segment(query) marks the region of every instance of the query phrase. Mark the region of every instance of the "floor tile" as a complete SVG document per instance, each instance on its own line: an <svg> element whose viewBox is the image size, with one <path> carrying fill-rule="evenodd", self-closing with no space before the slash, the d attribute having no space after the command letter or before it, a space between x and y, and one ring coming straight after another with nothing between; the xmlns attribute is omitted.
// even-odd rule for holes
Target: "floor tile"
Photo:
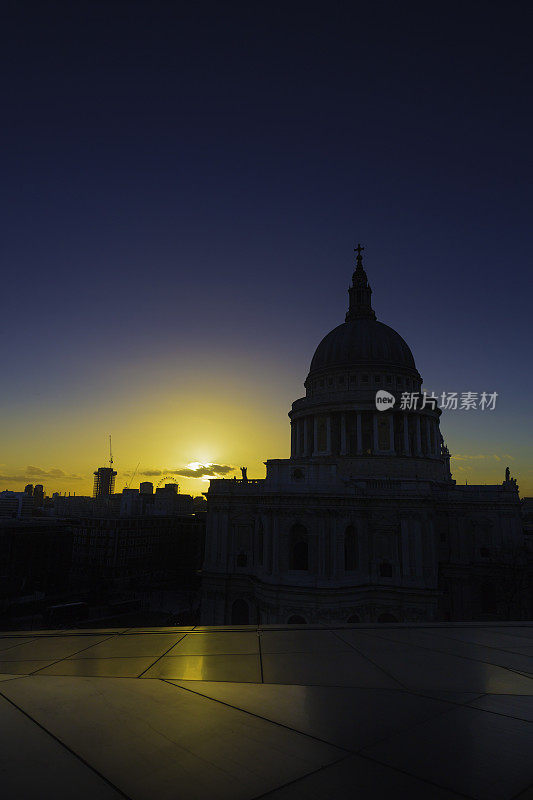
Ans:
<svg viewBox="0 0 533 800"><path fill-rule="evenodd" d="M443 637L454 639L474 644L520 652L524 649L533 645L533 639L519 634L517 630L511 627L507 632L501 632L491 628L481 628L447 628L442 630Z"/></svg>
<svg viewBox="0 0 533 800"><path fill-rule="evenodd" d="M277 653L316 653L346 651L350 649L349 645L330 631L324 630L291 630L266 631L261 634L261 649L264 654Z"/></svg>
<svg viewBox="0 0 533 800"><path fill-rule="evenodd" d="M46 659L51 661L67 657L92 646L106 639L108 635L89 635L85 636L74 636L40 637L28 642L9 649L0 653L1 660L6 661L11 660L18 661L28 659L42 660Z"/></svg>
<svg viewBox="0 0 533 800"><path fill-rule="evenodd" d="M345 687L303 686L267 684L204 682L199 685L193 682L172 681L176 684L291 728L324 740L332 744L354 751L417 723L453 708L451 703L412 695L406 692L383 689L357 689Z"/></svg>
<svg viewBox="0 0 533 800"><path fill-rule="evenodd" d="M33 641L33 639L28 637L0 637L0 659L2 656L2 652L17 646Z"/></svg>
<svg viewBox="0 0 533 800"><path fill-rule="evenodd" d="M533 696L503 695L494 695L486 695L480 698L473 700L469 705L476 708L517 718L533 722Z"/></svg>
<svg viewBox="0 0 533 800"><path fill-rule="evenodd" d="M359 651L392 675L406 688L420 691L439 690L487 693L533 694L533 680L527 677L501 667L486 663L473 661L384 639L369 633L342 632L342 637L353 642Z"/></svg>
<svg viewBox="0 0 533 800"><path fill-rule="evenodd" d="M430 630L425 629L411 630L388 631L379 636L385 640L391 640L432 650L450 655L454 655L476 661L482 661L506 668L533 674L533 657L526 653L514 652L511 643L506 651L495 646L486 646L441 635ZM373 635L378 636L377 630Z"/></svg>
<svg viewBox="0 0 533 800"><path fill-rule="evenodd" d="M154 660L165 653L177 643L185 634L167 634L159 633L146 635L140 634L125 634L114 636L90 647L73 656L73 659L121 657L153 657Z"/></svg>
<svg viewBox="0 0 533 800"><path fill-rule="evenodd" d="M15 661L0 661L0 673L29 675L35 671L46 667L55 661L53 659L27 660Z"/></svg>
<svg viewBox="0 0 533 800"><path fill-rule="evenodd" d="M117 677L132 678L137 677L154 663L154 657L134 658L124 658L87 658L65 659L45 667L36 674L40 676L55 675L74 676Z"/></svg>
<svg viewBox="0 0 533 800"><path fill-rule="evenodd" d="M165 657L156 662L142 677L147 678L174 678L182 680L256 682L261 682L261 674L259 656L251 654L241 655L222 655Z"/></svg>
<svg viewBox="0 0 533 800"><path fill-rule="evenodd" d="M0 697L0 770L2 795L8 800L37 800L41 798L54 798L54 800L72 800L74 793L77 800L118 800L123 797L102 778L85 765L74 755L5 699Z"/></svg>
<svg viewBox="0 0 533 800"><path fill-rule="evenodd" d="M161 681L119 679L35 677L3 684L10 698L134 800L175 800L176 796L198 800L247 800L333 762L343 755L343 751Z"/></svg>
<svg viewBox="0 0 533 800"><path fill-rule="evenodd" d="M438 787L386 766L358 756L350 757L303 778L273 792L268 795L269 800L426 800L464 800L463 796Z"/></svg>
<svg viewBox="0 0 533 800"><path fill-rule="evenodd" d="M259 653L259 644L257 632L239 632L229 631L216 633L190 633L183 638L176 647L172 655L183 655L250 654Z"/></svg>
<svg viewBox="0 0 533 800"><path fill-rule="evenodd" d="M488 713L471 708L455 708L450 712L420 724L376 745L364 749L362 753L421 778L458 792L486 800L500 800L512 797L529 786L533 780L533 763L531 759L533 744L533 726L524 721Z"/></svg>
<svg viewBox="0 0 533 800"><path fill-rule="evenodd" d="M332 686L343 686L385 688L399 688L398 682L391 678L383 671L352 650L343 653L341 657L334 658L330 652L315 653L311 656L306 653L262 654L263 678L265 683L287 683Z"/></svg>

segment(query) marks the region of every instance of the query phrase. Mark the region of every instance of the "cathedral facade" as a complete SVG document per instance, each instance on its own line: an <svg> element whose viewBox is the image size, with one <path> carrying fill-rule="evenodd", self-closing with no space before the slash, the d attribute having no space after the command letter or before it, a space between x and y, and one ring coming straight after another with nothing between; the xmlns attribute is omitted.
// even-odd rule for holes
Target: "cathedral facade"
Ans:
<svg viewBox="0 0 533 800"><path fill-rule="evenodd" d="M359 247L345 321L324 337L315 352L305 384L305 396L295 401L289 414L291 425L291 457L267 461L264 480L230 479L212 480L206 496L208 503L206 547L202 581L202 625L421 621L520 617L522 601L515 588L521 578L523 537L517 484L508 474L500 486L457 486L450 473L450 456L440 430L440 409L429 404L402 411L400 400L403 393L421 393L422 381L409 346L397 332L377 320L371 301L371 292Z"/></svg>

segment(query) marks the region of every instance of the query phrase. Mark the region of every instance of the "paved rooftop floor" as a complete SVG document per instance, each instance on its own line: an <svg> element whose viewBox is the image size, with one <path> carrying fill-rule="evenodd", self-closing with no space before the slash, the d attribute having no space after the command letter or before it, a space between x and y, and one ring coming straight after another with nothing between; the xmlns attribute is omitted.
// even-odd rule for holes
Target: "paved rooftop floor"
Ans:
<svg viewBox="0 0 533 800"><path fill-rule="evenodd" d="M454 798L533 800L533 624L388 625L124 629L0 633L0 790L7 799L96 800L126 798L133 800L247 800L264 797L281 800L408 798L444 800Z"/></svg>

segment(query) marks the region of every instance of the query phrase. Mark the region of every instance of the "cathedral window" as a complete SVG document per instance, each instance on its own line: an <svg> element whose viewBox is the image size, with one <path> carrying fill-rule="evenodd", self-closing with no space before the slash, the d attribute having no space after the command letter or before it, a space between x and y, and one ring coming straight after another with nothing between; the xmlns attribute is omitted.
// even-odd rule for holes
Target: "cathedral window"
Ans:
<svg viewBox="0 0 533 800"><path fill-rule="evenodd" d="M263 564L264 539L264 531L263 524L260 520L258 529L257 550L258 550L257 555L257 560L259 565L262 566Z"/></svg>
<svg viewBox="0 0 533 800"><path fill-rule="evenodd" d="M481 600L482 612L488 614L496 614L497 610L496 588L494 584L487 582L482 585L481 590Z"/></svg>
<svg viewBox="0 0 533 800"><path fill-rule="evenodd" d="M307 532L306 527L296 524L292 526L290 534L290 547L289 570L307 571L309 567Z"/></svg>
<svg viewBox="0 0 533 800"><path fill-rule="evenodd" d="M392 566L390 563L383 561L380 565L379 569L380 577L392 577Z"/></svg>
<svg viewBox="0 0 533 800"><path fill-rule="evenodd" d="M327 432L326 423L323 419L319 421L318 426L317 448L318 452L325 452L327 448Z"/></svg>
<svg viewBox="0 0 533 800"><path fill-rule="evenodd" d="M231 613L231 624L244 625L249 624L249 608L247 602L242 599L238 599L233 602Z"/></svg>
<svg viewBox="0 0 533 800"><path fill-rule="evenodd" d="M389 419L379 418L378 423L378 445L379 449L384 451L390 449L390 432Z"/></svg>
<svg viewBox="0 0 533 800"><path fill-rule="evenodd" d="M387 623L389 622L396 623L398 622L397 618L393 615L389 613L382 613L378 618L377 622L380 623Z"/></svg>
<svg viewBox="0 0 533 800"><path fill-rule="evenodd" d="M354 526L350 526L346 527L344 544L345 564L345 571L355 571L358 567L358 541L356 532Z"/></svg>

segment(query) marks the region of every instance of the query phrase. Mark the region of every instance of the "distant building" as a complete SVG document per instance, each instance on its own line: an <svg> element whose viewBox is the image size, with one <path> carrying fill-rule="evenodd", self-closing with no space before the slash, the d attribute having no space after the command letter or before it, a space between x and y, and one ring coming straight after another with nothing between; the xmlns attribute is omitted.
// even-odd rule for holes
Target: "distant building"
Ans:
<svg viewBox="0 0 533 800"><path fill-rule="evenodd" d="M202 495L193 497L193 506L194 512L205 512L207 509L207 503L206 498Z"/></svg>
<svg viewBox="0 0 533 800"><path fill-rule="evenodd" d="M141 482L140 485L139 492L142 494L153 494L154 490L154 486L152 482Z"/></svg>
<svg viewBox="0 0 533 800"><path fill-rule="evenodd" d="M73 549L72 582L82 590L84 586L105 585L113 590L152 587L156 584L184 585L194 582L203 560L205 532L205 519L189 516L152 517L88 518L77 520L73 525Z"/></svg>
<svg viewBox="0 0 533 800"><path fill-rule="evenodd" d="M19 518L31 516L33 509L33 496L25 492L15 492L7 490L0 492L0 517L6 518Z"/></svg>
<svg viewBox="0 0 533 800"><path fill-rule="evenodd" d="M100 467L94 474L93 498L98 499L109 498L114 492L115 480L117 473L112 467Z"/></svg>
<svg viewBox="0 0 533 800"><path fill-rule="evenodd" d="M25 487L24 492L29 495L33 497L33 493L34 489L33 484L27 484Z"/></svg>
<svg viewBox="0 0 533 800"><path fill-rule="evenodd" d="M39 597L43 600L50 594L63 591L68 585L71 567L72 549L72 535L68 524L55 520L29 517L25 519L0 519L0 614L5 618L20 616L30 612L30 605Z"/></svg>
<svg viewBox="0 0 533 800"><path fill-rule="evenodd" d="M154 501L153 508L151 513L158 515L185 514L189 514L193 513L193 500L192 495L180 494L178 490L179 488L177 484L168 484L163 487L157 488L154 497Z"/></svg>
<svg viewBox="0 0 533 800"><path fill-rule="evenodd" d="M38 508L42 508L44 504L44 488L42 484L37 484L34 488L33 493L34 507Z"/></svg>

